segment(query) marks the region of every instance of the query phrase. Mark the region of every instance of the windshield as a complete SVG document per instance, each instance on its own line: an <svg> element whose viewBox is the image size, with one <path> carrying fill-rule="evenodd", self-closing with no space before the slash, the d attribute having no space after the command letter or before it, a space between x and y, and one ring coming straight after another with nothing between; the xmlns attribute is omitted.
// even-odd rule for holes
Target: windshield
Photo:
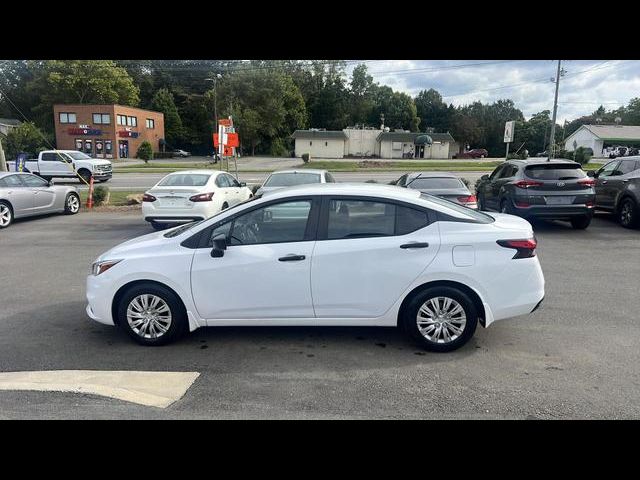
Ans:
<svg viewBox="0 0 640 480"><path fill-rule="evenodd" d="M83 160L92 159L92 158L84 153L80 152L69 152L68 155L72 157L75 160Z"/></svg>
<svg viewBox="0 0 640 480"><path fill-rule="evenodd" d="M565 180L585 178L588 175L580 168L573 164L561 165L556 164L556 165L551 164L549 165L542 164L540 165L533 165L526 167L525 172L526 176L533 179L542 180Z"/></svg>
<svg viewBox="0 0 640 480"><path fill-rule="evenodd" d="M202 186L206 185L211 175L203 174L173 174L167 176L158 183L158 186Z"/></svg>
<svg viewBox="0 0 640 480"><path fill-rule="evenodd" d="M462 181L456 178L440 177L427 177L425 178L417 178L414 180L409 180L408 188L417 189L458 189L464 187Z"/></svg>
<svg viewBox="0 0 640 480"><path fill-rule="evenodd" d="M477 223L492 223L496 220L489 215L447 200L425 193L421 193L420 198L445 207L450 210L447 214L459 218L466 218L472 220Z"/></svg>
<svg viewBox="0 0 640 480"><path fill-rule="evenodd" d="M271 175L264 184L265 187L285 187L305 184L320 183L321 179L319 174L291 172L292 173L279 173Z"/></svg>

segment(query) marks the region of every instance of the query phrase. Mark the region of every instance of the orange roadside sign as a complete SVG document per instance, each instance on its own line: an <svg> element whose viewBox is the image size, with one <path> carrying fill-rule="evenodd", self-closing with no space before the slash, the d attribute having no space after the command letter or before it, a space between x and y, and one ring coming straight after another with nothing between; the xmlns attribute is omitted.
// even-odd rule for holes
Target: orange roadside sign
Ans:
<svg viewBox="0 0 640 480"><path fill-rule="evenodd" d="M231 126L232 124L230 119L219 119L218 122L219 126Z"/></svg>
<svg viewBox="0 0 640 480"><path fill-rule="evenodd" d="M239 140L238 133L228 133L227 136L227 144L225 145L232 147L238 147L239 145Z"/></svg>

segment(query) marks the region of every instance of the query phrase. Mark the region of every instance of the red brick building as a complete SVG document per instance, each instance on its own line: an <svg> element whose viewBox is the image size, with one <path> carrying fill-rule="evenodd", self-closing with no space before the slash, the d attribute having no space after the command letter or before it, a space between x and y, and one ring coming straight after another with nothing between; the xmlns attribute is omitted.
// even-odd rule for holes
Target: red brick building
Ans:
<svg viewBox="0 0 640 480"><path fill-rule="evenodd" d="M111 159L134 158L141 143L146 140L150 142L154 152L162 151L162 143L165 137L164 126L164 115L159 112L112 104L100 105L74 104L54 105L54 122L57 148L63 150L79 150L93 157Z"/></svg>

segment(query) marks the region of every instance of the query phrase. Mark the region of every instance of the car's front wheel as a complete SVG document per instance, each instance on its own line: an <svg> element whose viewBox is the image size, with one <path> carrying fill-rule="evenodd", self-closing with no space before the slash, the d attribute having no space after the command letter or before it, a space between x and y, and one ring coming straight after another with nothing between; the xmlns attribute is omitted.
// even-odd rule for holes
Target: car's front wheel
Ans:
<svg viewBox="0 0 640 480"><path fill-rule="evenodd" d="M177 339L185 332L187 324L187 315L182 303L175 293L166 287L157 284L150 283L132 286L121 298L117 307L118 317L118 323L138 344L150 346L164 345Z"/></svg>
<svg viewBox="0 0 640 480"><path fill-rule="evenodd" d="M13 210L10 204L4 201L0 201L0 229L6 228L10 226L13 221L14 217Z"/></svg>
<svg viewBox="0 0 640 480"><path fill-rule="evenodd" d="M638 226L639 220L638 207L634 201L630 198L626 198L622 203L619 210L619 214L618 218L621 225L626 228L633 228Z"/></svg>
<svg viewBox="0 0 640 480"><path fill-rule="evenodd" d="M414 297L404 309L402 316L402 325L404 330L423 347L427 350L438 352L445 352L452 351L463 346L473 335L476 329L478 320L478 313L473 302L466 293L456 288L450 287L432 287L424 290Z"/></svg>

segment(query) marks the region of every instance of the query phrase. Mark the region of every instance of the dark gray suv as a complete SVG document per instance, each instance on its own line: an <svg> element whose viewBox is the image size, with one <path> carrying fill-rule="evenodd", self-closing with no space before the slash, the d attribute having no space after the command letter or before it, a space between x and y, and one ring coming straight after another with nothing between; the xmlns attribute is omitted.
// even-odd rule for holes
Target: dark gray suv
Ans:
<svg viewBox="0 0 640 480"><path fill-rule="evenodd" d="M591 221L595 204L595 180L587 176L580 164L572 161L558 159L549 161L543 160L509 160L500 165L489 175L482 176L477 186L478 205L480 210L492 210L516 215L526 218L538 218L570 221L573 227L577 229L587 228Z"/></svg>
<svg viewBox="0 0 640 480"><path fill-rule="evenodd" d="M627 228L639 227L640 223L640 156L617 159L606 164L597 171L588 171L588 175L595 178L596 186L596 208L614 213L621 225Z"/></svg>

